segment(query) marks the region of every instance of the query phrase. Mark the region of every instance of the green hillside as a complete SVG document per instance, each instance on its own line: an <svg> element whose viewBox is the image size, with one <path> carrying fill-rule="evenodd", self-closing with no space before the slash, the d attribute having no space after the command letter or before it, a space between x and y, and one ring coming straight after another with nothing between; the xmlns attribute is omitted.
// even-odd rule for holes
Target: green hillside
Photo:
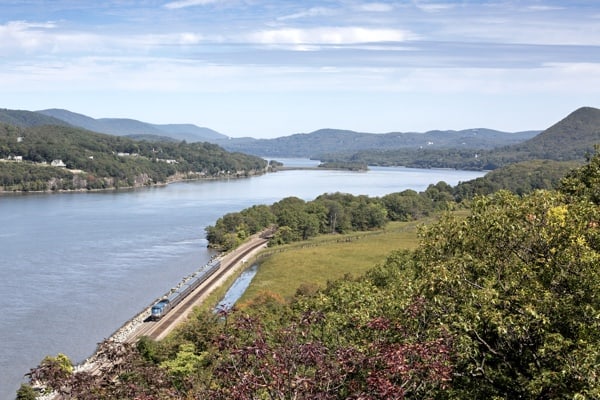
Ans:
<svg viewBox="0 0 600 400"><path fill-rule="evenodd" d="M431 131L423 133L405 132L396 132L381 134L367 133L335 129L323 129L305 134L299 134L271 139L256 139L248 138L232 139L218 143L228 150L235 151L242 151L252 154L279 157L296 157L319 158L324 154L347 155L366 150L379 151L398 149L406 149L410 152L424 148L431 150L445 151L449 149L488 149L522 142L534 136L540 132L532 131L511 133L497 131L489 129L470 129L458 131Z"/></svg>
<svg viewBox="0 0 600 400"><path fill-rule="evenodd" d="M493 149L465 149L457 148L442 150L427 148L412 150L401 149L395 150L364 151L342 156L334 153L323 156L322 161L343 161L362 162L371 165L398 165L422 168L449 168L483 170L490 170L518 162L539 159L562 161L575 161L584 162L587 154L593 153L595 145L600 143L600 110L592 107L584 107L575 111L538 135L521 143L501 147Z"/></svg>
<svg viewBox="0 0 600 400"><path fill-rule="evenodd" d="M189 142L195 142L202 141L214 142L228 138L226 136L211 129L190 124L153 124L129 118L101 118L97 119L84 115L61 109L48 109L36 111L36 113L52 117L66 122L71 125L97 132L120 136L147 135L166 136L179 141L185 140Z"/></svg>
<svg viewBox="0 0 600 400"><path fill-rule="evenodd" d="M18 110L0 109L0 123L4 123L15 126L24 127L47 125L70 126L68 122L53 117L24 110Z"/></svg>
<svg viewBox="0 0 600 400"><path fill-rule="evenodd" d="M23 127L0 124L0 186L6 191L96 189L131 187L164 183L174 179L197 178L208 178L222 176L241 176L264 173L267 162L260 158L239 153L230 153L216 145L207 143L159 142L136 141L127 138L96 133L69 126L46 125Z"/></svg>
<svg viewBox="0 0 600 400"><path fill-rule="evenodd" d="M509 147L511 148L499 150L500 153L509 153L512 151L528 156L529 158L550 159L559 161L572 160L584 160L585 156L592 153L596 144L600 144L600 109L589 107L584 107L575 111L565 118L533 138L520 144Z"/></svg>

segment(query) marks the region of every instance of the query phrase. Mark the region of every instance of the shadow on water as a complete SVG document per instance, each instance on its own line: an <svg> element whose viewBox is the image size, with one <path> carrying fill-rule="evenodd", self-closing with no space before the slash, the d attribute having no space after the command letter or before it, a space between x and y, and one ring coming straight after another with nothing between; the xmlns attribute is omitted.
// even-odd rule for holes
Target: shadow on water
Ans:
<svg viewBox="0 0 600 400"><path fill-rule="evenodd" d="M232 308L237 300L242 296L256 274L258 270L259 264L255 263L242 272L238 278L237 278L213 311L214 312L225 309L227 310Z"/></svg>

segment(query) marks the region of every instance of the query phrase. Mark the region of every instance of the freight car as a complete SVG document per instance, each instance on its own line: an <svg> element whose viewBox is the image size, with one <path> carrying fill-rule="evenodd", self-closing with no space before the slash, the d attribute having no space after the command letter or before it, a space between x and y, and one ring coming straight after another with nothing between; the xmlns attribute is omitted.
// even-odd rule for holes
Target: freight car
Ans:
<svg viewBox="0 0 600 400"><path fill-rule="evenodd" d="M150 319L154 320L158 320L168 313L173 308L178 304L193 291L197 288L211 276L221 267L221 260L213 260L208 264L208 268L190 279L190 280L182 285L174 292L167 297L160 300L152 306Z"/></svg>

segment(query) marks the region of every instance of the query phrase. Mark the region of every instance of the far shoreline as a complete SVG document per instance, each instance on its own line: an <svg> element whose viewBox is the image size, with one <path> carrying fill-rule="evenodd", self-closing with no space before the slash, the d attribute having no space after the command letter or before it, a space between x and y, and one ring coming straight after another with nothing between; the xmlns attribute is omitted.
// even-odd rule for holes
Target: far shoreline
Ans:
<svg viewBox="0 0 600 400"><path fill-rule="evenodd" d="M165 187L174 183L201 181L228 180L231 179L241 179L264 175L274 171L267 171L262 173L246 174L234 174L218 176L201 176L190 178L180 178L170 179L171 177L167 178L167 182L161 182L148 184L129 186L109 187L100 189L96 188L90 189L86 188L72 189L65 189L37 191L29 190L6 190L2 187L0 187L0 196L39 194L51 194L80 193L103 192L134 191L138 189L158 187Z"/></svg>

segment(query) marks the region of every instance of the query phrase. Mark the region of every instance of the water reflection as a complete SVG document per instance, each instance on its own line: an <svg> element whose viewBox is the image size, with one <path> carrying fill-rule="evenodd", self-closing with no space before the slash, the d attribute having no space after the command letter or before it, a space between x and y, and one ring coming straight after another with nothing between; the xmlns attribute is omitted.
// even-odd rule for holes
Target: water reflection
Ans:
<svg viewBox="0 0 600 400"><path fill-rule="evenodd" d="M256 263L243 271L226 293L223 298L218 304L218 306L212 311L216 312L223 309L227 310L232 308L237 300L240 298L248 287L258 270L259 265L260 264Z"/></svg>

